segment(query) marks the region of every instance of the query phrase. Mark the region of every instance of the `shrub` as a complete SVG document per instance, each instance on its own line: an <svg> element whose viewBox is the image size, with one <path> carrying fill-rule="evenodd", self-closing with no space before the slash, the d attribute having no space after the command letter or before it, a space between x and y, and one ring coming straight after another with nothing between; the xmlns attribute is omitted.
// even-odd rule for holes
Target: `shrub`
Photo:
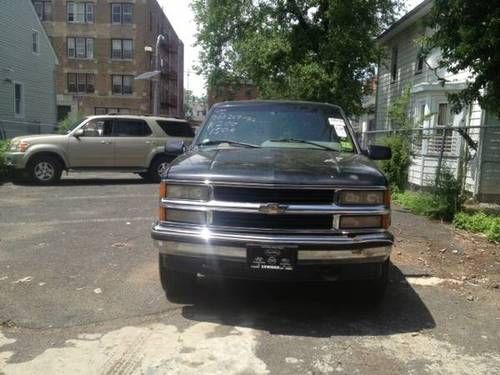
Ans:
<svg viewBox="0 0 500 375"><path fill-rule="evenodd" d="M5 152L7 152L9 148L9 141L5 140L0 140L0 179L4 178L6 176L7 172L7 168L5 163L4 156Z"/></svg>
<svg viewBox="0 0 500 375"><path fill-rule="evenodd" d="M485 234L490 241L500 242L500 217L488 215L483 212L479 212L474 214L470 214L461 212L455 216L453 223L455 227L461 229L476 233L481 233Z"/></svg>
<svg viewBox="0 0 500 375"><path fill-rule="evenodd" d="M411 163L411 146L408 139L403 135L392 135L386 139L385 145L391 148L392 156L390 160L381 161L381 167L387 178L392 188L401 191L405 190L408 178L408 169Z"/></svg>
<svg viewBox="0 0 500 375"><path fill-rule="evenodd" d="M429 211L429 216L439 219L448 221L452 221L456 213L459 212L462 207L463 202L463 198L461 195L461 188L460 184L451 172L447 168L443 167L440 174L437 179L432 191L433 203Z"/></svg>

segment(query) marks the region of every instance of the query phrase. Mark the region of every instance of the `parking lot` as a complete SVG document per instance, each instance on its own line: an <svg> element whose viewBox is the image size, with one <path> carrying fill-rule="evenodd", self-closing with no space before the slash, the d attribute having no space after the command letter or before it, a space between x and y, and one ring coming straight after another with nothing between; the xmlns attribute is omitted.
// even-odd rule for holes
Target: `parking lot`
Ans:
<svg viewBox="0 0 500 375"><path fill-rule="evenodd" d="M136 175L76 173L66 177L56 186L42 187L5 183L0 188L0 373L12 374L47 373L119 373L123 374L192 373L343 373L378 374L403 373L500 374L500 293L498 288L499 248L480 239L461 239L446 226L395 209L392 229L398 239L394 250L392 279L385 304L373 309L351 293L347 285L321 286L235 282L226 283L215 280L201 280L196 298L191 305L172 304L167 301L158 279L158 256L148 233L156 214L158 185L145 183ZM481 248L485 254L478 266L469 267L464 263L475 261L472 252ZM482 277L469 278L474 272Z"/></svg>

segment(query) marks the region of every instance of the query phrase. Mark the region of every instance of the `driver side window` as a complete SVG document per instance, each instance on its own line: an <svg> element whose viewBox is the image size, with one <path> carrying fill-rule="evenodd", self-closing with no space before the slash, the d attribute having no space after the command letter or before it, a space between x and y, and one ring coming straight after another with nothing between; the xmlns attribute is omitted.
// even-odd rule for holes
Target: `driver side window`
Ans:
<svg viewBox="0 0 500 375"><path fill-rule="evenodd" d="M111 130L112 126L111 121L107 120L102 120L96 119L90 121L85 125L82 128L85 137L102 137L111 135Z"/></svg>

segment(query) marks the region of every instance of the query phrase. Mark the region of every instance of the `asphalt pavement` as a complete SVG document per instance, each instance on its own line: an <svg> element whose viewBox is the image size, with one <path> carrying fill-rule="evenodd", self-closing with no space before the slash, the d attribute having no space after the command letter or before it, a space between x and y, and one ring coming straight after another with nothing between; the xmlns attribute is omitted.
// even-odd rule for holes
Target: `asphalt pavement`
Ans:
<svg viewBox="0 0 500 375"><path fill-rule="evenodd" d="M149 235L149 229L157 213L158 185L146 183L134 175L77 173L66 176L58 186L43 187L6 183L0 187L0 373L11 374L144 374L183 373L258 374L321 373L398 374L403 373L500 374L500 301L498 289L474 287L474 300L469 300L454 287L454 282L422 271L418 265L395 261L386 302L376 309L368 305L348 285L320 286L200 280L197 295L190 305L173 304L166 300L158 278L158 256ZM395 230L414 230L417 239L426 224L431 232L438 229L407 213L396 211L393 220ZM418 228L408 225L414 220L419 222ZM405 252L404 246L398 245L398 252Z"/></svg>

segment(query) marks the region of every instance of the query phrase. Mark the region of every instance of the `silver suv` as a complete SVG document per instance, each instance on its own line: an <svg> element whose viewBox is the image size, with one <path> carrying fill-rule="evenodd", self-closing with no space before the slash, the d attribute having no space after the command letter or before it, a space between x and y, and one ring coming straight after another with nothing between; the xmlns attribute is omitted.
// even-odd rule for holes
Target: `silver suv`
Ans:
<svg viewBox="0 0 500 375"><path fill-rule="evenodd" d="M187 121L178 119L160 117L119 115L108 115L104 116L91 116L78 123L65 135L38 135L17 137L12 140L10 149L6 156L6 164L16 170L21 170L26 172L33 182L41 184L50 184L59 180L63 170L97 170L129 172L133 172L153 181L159 181L162 174L176 155L165 153L165 145L168 141L179 140L190 143L194 136L194 132Z"/></svg>

